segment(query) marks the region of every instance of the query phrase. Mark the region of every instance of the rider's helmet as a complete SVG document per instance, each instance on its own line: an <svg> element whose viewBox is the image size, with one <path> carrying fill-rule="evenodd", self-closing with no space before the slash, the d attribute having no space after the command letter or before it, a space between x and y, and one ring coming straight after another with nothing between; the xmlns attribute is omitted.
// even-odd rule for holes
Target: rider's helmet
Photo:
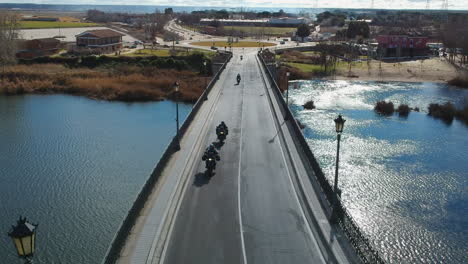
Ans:
<svg viewBox="0 0 468 264"><path fill-rule="evenodd" d="M225 126L225 122L223 121L222 120L221 125Z"/></svg>
<svg viewBox="0 0 468 264"><path fill-rule="evenodd" d="M216 148L212 145L210 145L208 150L210 151L214 151L215 149Z"/></svg>

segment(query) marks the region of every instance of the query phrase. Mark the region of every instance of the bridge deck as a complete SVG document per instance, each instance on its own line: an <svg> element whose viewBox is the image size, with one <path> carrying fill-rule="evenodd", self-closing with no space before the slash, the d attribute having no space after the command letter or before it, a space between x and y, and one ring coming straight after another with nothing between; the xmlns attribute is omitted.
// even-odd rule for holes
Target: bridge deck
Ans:
<svg viewBox="0 0 468 264"><path fill-rule="evenodd" d="M172 158L144 209L125 246L118 263L150 264L155 263L334 263L352 263L344 252L328 222L312 185L306 179L306 168L302 163L283 118L269 88L268 82L254 54L244 54L244 60L240 61L239 56L235 56L215 86L181 142L182 149ZM225 144L219 150L221 158L214 177L209 178L204 175L204 164L200 158L206 146L216 141L215 126L224 120L229 128L229 134ZM235 85L235 76L240 72L243 78L240 85ZM313 209L313 215L303 208L306 201ZM308 196L300 195L304 189Z"/></svg>

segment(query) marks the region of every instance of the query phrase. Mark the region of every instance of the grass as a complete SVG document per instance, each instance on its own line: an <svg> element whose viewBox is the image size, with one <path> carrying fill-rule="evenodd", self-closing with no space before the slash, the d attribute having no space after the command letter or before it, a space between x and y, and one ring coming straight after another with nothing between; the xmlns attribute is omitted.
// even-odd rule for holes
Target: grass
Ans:
<svg viewBox="0 0 468 264"><path fill-rule="evenodd" d="M19 24L21 29L34 29L55 28L66 28L87 27L91 27L98 26L100 25L96 23L92 23L70 22L61 22L41 21L20 21Z"/></svg>
<svg viewBox="0 0 468 264"><path fill-rule="evenodd" d="M323 69L321 65L308 64L300 63L293 63L287 62L286 64L290 66L300 70L304 72L310 72L314 73L323 72Z"/></svg>
<svg viewBox="0 0 468 264"><path fill-rule="evenodd" d="M60 64L34 64L30 65L19 65L6 67L0 74L0 94L9 95L32 93L44 94L55 93L61 93L85 96L90 98L103 100L132 102L139 101L156 101L174 97L173 84L175 79L180 82L180 100L187 102L195 102L204 90L206 77L200 77L197 72L186 71L164 70L153 67L142 67L127 65L119 65L111 69L99 68L94 69L84 68L68 68Z"/></svg>
<svg viewBox="0 0 468 264"><path fill-rule="evenodd" d="M267 47L271 46L275 46L277 45L273 43L263 42L245 41L242 41L238 42L232 43L232 47L263 47L263 46ZM210 46L223 47L229 47L230 42L229 44L227 41L204 41L200 42L195 42L189 43L192 45L201 46L205 46L212 47Z"/></svg>
<svg viewBox="0 0 468 264"><path fill-rule="evenodd" d="M149 56L168 57L173 55L178 56L186 56L191 55L195 53L202 53L206 55L208 57L212 57L215 53L215 52L199 49L192 49L187 52L186 50L176 49L174 53L173 51L169 49L153 49L155 50L147 49L141 49L131 53L123 54L123 56L137 57L142 56Z"/></svg>
<svg viewBox="0 0 468 264"><path fill-rule="evenodd" d="M284 35L290 33L291 33L297 30L296 28L274 27L262 27L250 26L246 27L242 26L225 26L224 29L227 33L231 30L238 31L248 34L262 34L274 36Z"/></svg>

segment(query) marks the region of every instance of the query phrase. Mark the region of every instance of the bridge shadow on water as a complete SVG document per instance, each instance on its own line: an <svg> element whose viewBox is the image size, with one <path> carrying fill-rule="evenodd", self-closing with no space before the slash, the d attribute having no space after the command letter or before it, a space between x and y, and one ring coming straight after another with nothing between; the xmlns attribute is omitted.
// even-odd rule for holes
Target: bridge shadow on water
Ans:
<svg viewBox="0 0 468 264"><path fill-rule="evenodd" d="M204 185L208 184L210 182L211 178L212 177L208 176L206 172L200 172L195 175L193 185L197 187L202 187ZM213 173L213 177L215 175L214 171Z"/></svg>

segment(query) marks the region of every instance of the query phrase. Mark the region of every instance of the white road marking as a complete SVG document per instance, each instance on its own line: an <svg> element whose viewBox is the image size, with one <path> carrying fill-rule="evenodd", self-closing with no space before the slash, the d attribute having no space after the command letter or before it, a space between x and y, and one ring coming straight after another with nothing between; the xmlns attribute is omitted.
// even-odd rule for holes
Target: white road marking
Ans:
<svg viewBox="0 0 468 264"><path fill-rule="evenodd" d="M239 223L240 227L241 243L244 264L247 264L247 261L245 248L243 224L242 220L241 203L241 190L240 192L241 184L241 173L242 151L242 142L243 128L242 130L243 115L244 111L243 110L243 101L244 87L245 87L243 84L242 88L242 92L241 96L242 100L241 112L240 133L240 148L239 155L238 176L238 203Z"/></svg>

